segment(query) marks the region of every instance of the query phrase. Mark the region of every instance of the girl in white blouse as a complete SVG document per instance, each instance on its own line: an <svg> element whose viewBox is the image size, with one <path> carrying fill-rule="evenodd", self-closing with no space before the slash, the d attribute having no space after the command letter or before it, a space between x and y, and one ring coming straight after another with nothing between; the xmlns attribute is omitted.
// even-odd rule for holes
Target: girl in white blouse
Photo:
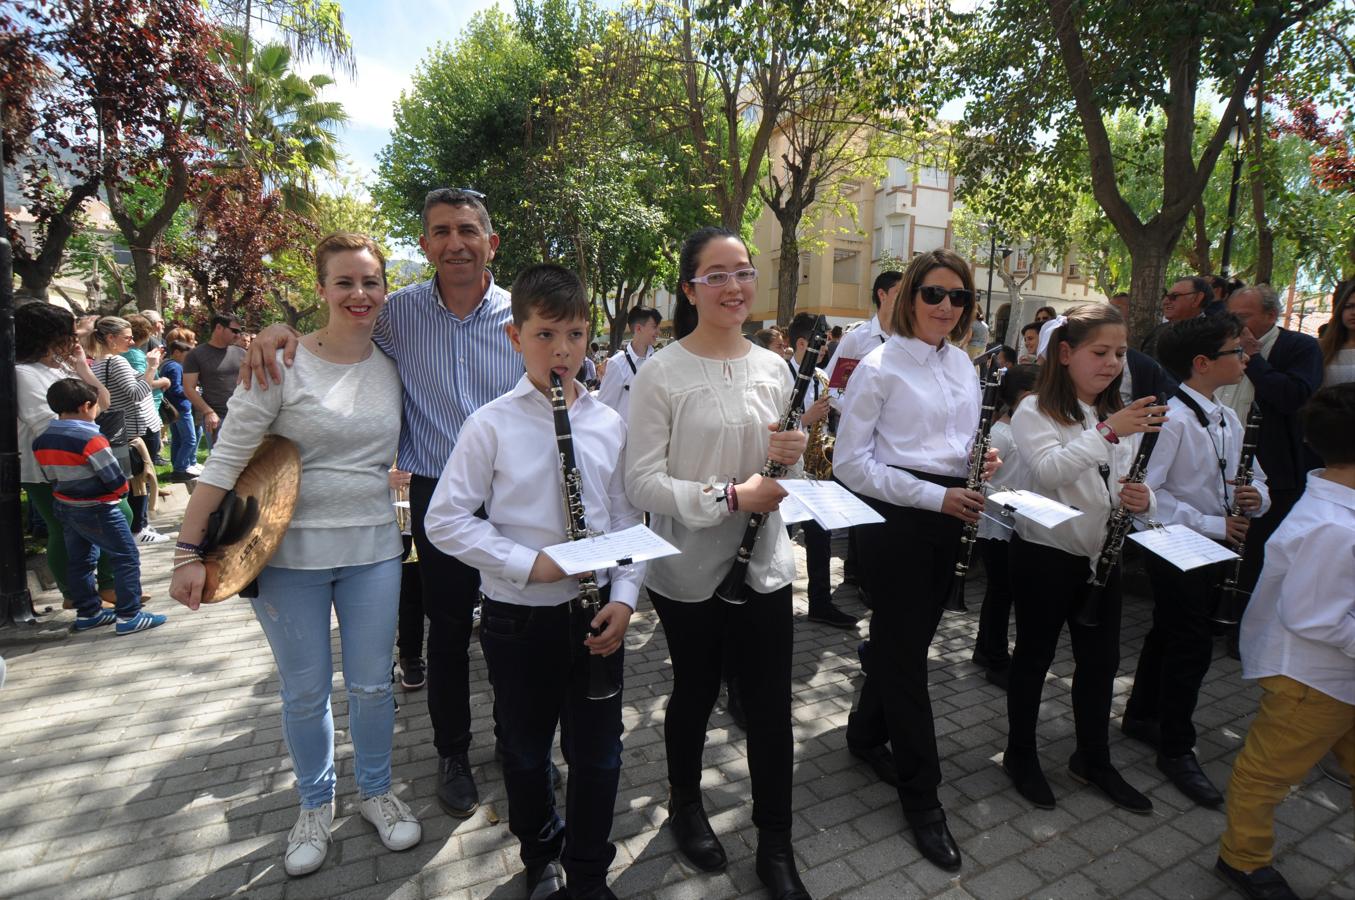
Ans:
<svg viewBox="0 0 1355 900"><path fill-rule="evenodd" d="M757 277L744 244L734 233L721 228L703 228L688 236L679 256L681 295L674 320L696 320L692 332L654 355L633 380L626 457L626 492L634 506L651 513L651 527L682 551L681 555L650 562L645 584L664 629L673 665L673 686L664 725L671 793L670 824L679 846L694 865L709 872L724 868L727 858L703 811L700 782L707 723L719 690L724 641L736 642L737 677L746 710L754 821L758 828L757 873L774 898L808 898L796 868L790 842L793 745L790 712L792 636L791 584L796 571L790 540L776 510L785 492L775 481L758 475L768 457L789 466L801 457L807 440L803 431L776 432L792 393L783 358L748 341L740 330L751 309ZM743 605L731 605L713 595L731 566L751 512L768 513L750 560Z"/></svg>
<svg viewBox="0 0 1355 900"><path fill-rule="evenodd" d="M974 309L974 288L968 262L952 251L941 249L916 256L905 273L894 310L892 336L860 361L846 393L834 454L834 475L884 516L885 524L861 527L858 537L865 587L873 599L870 642L862 660L866 678L847 727L848 750L871 764L884 780L897 785L902 807L921 854L938 866L952 872L960 867L960 853L948 829L937 791L941 777L927 678L928 651L951 587L964 523L977 521L984 504L983 494L965 488L968 458L981 413L977 374L966 352L949 342L966 334ZM997 466L997 454L991 453L987 475Z"/></svg>
<svg viewBox="0 0 1355 900"><path fill-rule="evenodd" d="M283 730L301 798L300 816L289 834L283 865L289 875L300 876L321 868L328 850L336 784L332 709L331 615L337 615L360 813L389 850L407 850L421 841L421 824L392 788L391 763L395 706L390 680L400 586L401 541L389 495L388 474L399 436L400 383L394 363L371 342L372 329L386 297L384 258L377 244L358 234L336 233L321 240L314 253L318 290L330 313L325 327L301 338L294 367L278 367L286 375L279 386L257 379L252 388L238 387L230 400L230 411L188 506L176 548L171 597L191 609L199 608L205 573L201 560L209 515L233 486L266 432L280 435L297 444L303 472L295 511L280 547L258 577L258 596L250 601L275 657L281 683Z"/></svg>
<svg viewBox="0 0 1355 900"><path fill-rule="evenodd" d="M1021 795L1039 808L1054 808L1054 796L1040 768L1035 735L1043 686L1064 624L1068 625L1075 664L1072 697L1077 743L1068 767L1074 779L1097 786L1114 804L1133 812L1149 814L1153 804L1121 777L1109 761L1108 732L1113 684L1119 661L1121 600L1119 565L1114 568L1098 600L1099 626L1080 625L1074 616L1089 599L1088 585L1113 506L1122 505L1134 515L1152 514L1155 501L1147 485L1122 483L1138 452L1142 433L1159 430L1166 409L1149 395L1123 408L1119 389L1127 346L1127 330L1119 311L1107 303L1084 303L1043 325L1041 339L1045 359L1034 394L1021 402L1012 420L1012 435L1025 468L1029 489L1081 510L1082 514L1051 529L1019 517L1010 549L1010 572L1017 631L1008 687L1009 739L1002 763Z"/></svg>

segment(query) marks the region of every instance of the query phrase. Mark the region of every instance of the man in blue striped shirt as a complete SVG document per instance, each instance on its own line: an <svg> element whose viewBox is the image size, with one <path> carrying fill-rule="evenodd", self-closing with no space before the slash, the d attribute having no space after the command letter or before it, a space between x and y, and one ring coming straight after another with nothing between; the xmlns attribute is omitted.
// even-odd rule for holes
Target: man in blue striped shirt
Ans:
<svg viewBox="0 0 1355 900"><path fill-rule="evenodd" d="M479 572L440 551L426 539L423 523L431 495L455 444L461 426L474 410L514 388L524 371L521 355L512 348L504 327L512 321L509 293L497 285L487 267L499 244L480 193L446 188L429 192L423 206L420 246L437 273L430 281L411 285L391 295L378 315L372 341L396 362L403 388L402 423L397 467L411 473L410 492L411 516L424 594L424 611L428 618L428 704L440 761L437 793L441 806L452 815L468 818L478 806L478 794L468 761L470 727L468 647L479 590ZM247 385L251 374L267 387L266 368L277 382L276 349L285 347L284 360L289 366L296 347L296 334L284 326L271 326L256 337L241 376Z"/></svg>

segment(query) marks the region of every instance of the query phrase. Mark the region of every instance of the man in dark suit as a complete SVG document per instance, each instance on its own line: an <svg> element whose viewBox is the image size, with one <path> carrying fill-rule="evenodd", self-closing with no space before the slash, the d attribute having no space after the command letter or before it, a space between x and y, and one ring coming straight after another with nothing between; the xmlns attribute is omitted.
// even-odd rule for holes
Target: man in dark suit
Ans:
<svg viewBox="0 0 1355 900"><path fill-rule="evenodd" d="M1147 396L1155 396L1160 403L1165 403L1177 390L1178 384L1155 359L1133 348L1127 348L1126 363L1121 386L1121 394L1126 404Z"/></svg>
<svg viewBox="0 0 1355 900"><path fill-rule="evenodd" d="M1245 380L1229 393L1220 392L1220 400L1232 406L1245 423L1253 399L1258 404L1262 418L1258 438L1257 457L1266 476L1272 503L1267 514L1253 521L1248 532L1240 586L1249 592L1255 585L1261 569L1265 543L1300 497L1306 482L1306 473L1319 463L1303 441L1299 411L1320 386L1323 378L1322 355L1317 341L1310 336L1279 327L1277 323L1281 308L1277 293L1267 284L1244 287L1228 297L1227 309L1244 323L1241 346L1248 356Z"/></svg>

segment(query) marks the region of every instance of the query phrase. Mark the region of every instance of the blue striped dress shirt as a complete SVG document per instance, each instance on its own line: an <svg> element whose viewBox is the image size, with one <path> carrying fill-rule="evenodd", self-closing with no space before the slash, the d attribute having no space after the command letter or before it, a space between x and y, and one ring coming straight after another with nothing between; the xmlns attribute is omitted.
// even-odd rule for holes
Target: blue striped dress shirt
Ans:
<svg viewBox="0 0 1355 900"><path fill-rule="evenodd" d="M445 467L463 423L479 407L512 390L525 370L521 355L513 349L503 327L511 321L510 295L489 277L489 286L480 304L465 318L459 318L443 305L435 279L405 287L391 295L378 316L372 341L396 362L403 389L403 419L397 462L400 469L422 476L437 478Z"/></svg>

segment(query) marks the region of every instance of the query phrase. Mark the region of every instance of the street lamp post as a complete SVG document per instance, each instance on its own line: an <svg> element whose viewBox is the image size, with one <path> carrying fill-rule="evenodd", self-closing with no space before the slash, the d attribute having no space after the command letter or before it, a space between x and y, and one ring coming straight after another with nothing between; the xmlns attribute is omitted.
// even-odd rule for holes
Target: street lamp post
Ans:
<svg viewBox="0 0 1355 900"><path fill-rule="evenodd" d="M992 321L992 313L991 309L992 289L996 250L996 227L990 227L990 255L986 303L985 308L985 320L991 329Z"/></svg>
<svg viewBox="0 0 1355 900"><path fill-rule="evenodd" d="M1242 157L1240 150L1240 142L1242 130L1238 122L1235 122L1232 129L1233 159L1227 218L1227 225L1222 249L1221 276L1226 280L1230 273L1230 264L1240 180Z"/></svg>

